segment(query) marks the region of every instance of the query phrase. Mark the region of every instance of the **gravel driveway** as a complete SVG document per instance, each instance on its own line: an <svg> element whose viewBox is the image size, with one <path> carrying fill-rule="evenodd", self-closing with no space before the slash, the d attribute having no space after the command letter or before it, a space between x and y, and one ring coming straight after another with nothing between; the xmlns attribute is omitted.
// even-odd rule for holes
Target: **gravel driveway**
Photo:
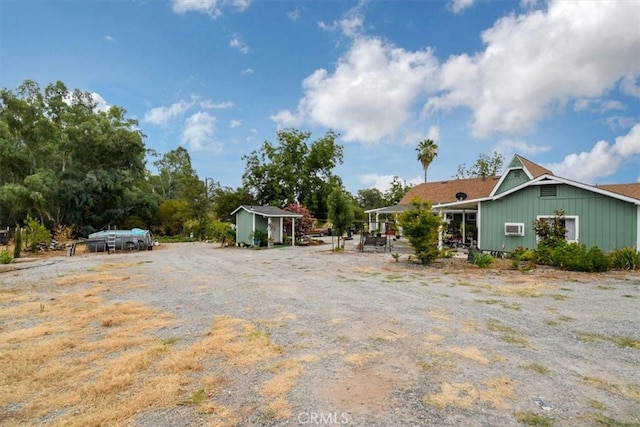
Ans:
<svg viewBox="0 0 640 427"><path fill-rule="evenodd" d="M154 331L162 339L179 338L178 349L200 341L221 319L234 319L255 325L278 349L279 355L254 364L214 366L213 362L197 375L215 374L226 378L214 401L234 413L237 425L341 425L364 426L447 425L499 426L548 423L552 425L640 425L640 274L615 272L604 275L559 272L542 268L527 272L504 270L481 270L461 260L442 260L427 268L409 261L405 253L397 263L388 253L356 252L348 241L346 253L332 253L330 245L262 250L228 248L202 243L164 245L153 251L110 254L86 254L13 265L11 273L0 269L0 285L4 291L28 286L48 297L58 292L50 284L55 278L81 274L111 262L123 278L119 287L135 281L146 284L108 295L111 301L133 300L175 315L176 324ZM126 422L134 426L216 425L220 418L186 405L140 413ZM268 386L275 376L277 362L290 367L283 395L270 400ZM287 410L274 413L276 399Z"/></svg>

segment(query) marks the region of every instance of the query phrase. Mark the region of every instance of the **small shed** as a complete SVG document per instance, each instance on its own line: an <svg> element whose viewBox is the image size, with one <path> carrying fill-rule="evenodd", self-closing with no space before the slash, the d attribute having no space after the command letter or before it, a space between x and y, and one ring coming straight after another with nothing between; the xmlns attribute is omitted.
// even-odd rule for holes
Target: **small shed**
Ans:
<svg viewBox="0 0 640 427"><path fill-rule="evenodd" d="M304 215L286 211L280 208L271 206L261 206L241 205L231 213L236 219L236 243L252 246L258 244L253 240L257 230L266 234L269 240L275 243L283 243L284 233L284 218L302 218ZM295 236L295 221L292 221L292 237ZM295 238L291 238L292 246L295 244Z"/></svg>

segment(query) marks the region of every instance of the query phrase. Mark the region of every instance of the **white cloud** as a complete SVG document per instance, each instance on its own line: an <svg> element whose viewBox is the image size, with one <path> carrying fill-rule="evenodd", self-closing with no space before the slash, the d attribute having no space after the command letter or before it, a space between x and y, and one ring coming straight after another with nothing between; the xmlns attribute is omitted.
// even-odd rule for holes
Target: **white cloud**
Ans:
<svg viewBox="0 0 640 427"><path fill-rule="evenodd" d="M287 11L287 16L290 20L295 21L299 20L301 16L301 13L299 9L297 8L293 10L288 12Z"/></svg>
<svg viewBox="0 0 640 427"><path fill-rule="evenodd" d="M615 142L612 146L606 141L598 141L590 151L566 156L564 160L560 163L547 165L556 175L588 183L593 183L598 178L609 176L616 172L619 167L623 162L632 161L640 154L640 124L636 124L628 134L616 138Z"/></svg>
<svg viewBox="0 0 640 427"><path fill-rule="evenodd" d="M577 99L574 103L574 111L584 111L588 109L593 102L593 100L586 99L582 98L583 99Z"/></svg>
<svg viewBox="0 0 640 427"><path fill-rule="evenodd" d="M241 71L241 75L249 75L254 73L254 70L252 68L248 68L246 69Z"/></svg>
<svg viewBox="0 0 640 427"><path fill-rule="evenodd" d="M552 147L547 145L541 145L529 144L523 141L509 139L505 139L498 142L494 147L492 151L499 152L507 162L514 154L518 154L526 156L532 156L551 151Z"/></svg>
<svg viewBox="0 0 640 427"><path fill-rule="evenodd" d="M180 14L184 14L188 12L197 12L204 13L215 19L223 15L222 8L230 6L231 7L238 11L245 11L250 5L252 0L172 0L172 8L175 13Z"/></svg>
<svg viewBox="0 0 640 427"><path fill-rule="evenodd" d="M115 38L109 35L105 35L104 38L105 41L110 42L115 42L116 40Z"/></svg>
<svg viewBox="0 0 640 427"><path fill-rule="evenodd" d="M614 110L624 110L626 109L625 105L621 102L616 100L608 100L610 101L605 101L600 104L599 109L598 111L602 113L603 112Z"/></svg>
<svg viewBox="0 0 640 427"><path fill-rule="evenodd" d="M283 127L294 126L304 121L308 121L341 131L344 141L378 142L382 138L392 135L410 119L413 103L429 87L430 77L437 71L437 62L430 50L414 52L410 52L386 43L377 38L356 38L348 52L339 61L334 73L330 74L324 69L317 70L303 81L305 96L299 103L297 113L284 110L271 118Z"/></svg>
<svg viewBox="0 0 640 427"><path fill-rule="evenodd" d="M362 174L357 176L358 181L363 184L367 188L375 188L383 193L391 189L394 179L397 179L405 184L414 186L423 183L423 177L418 176L408 179L404 179L396 175L380 175L373 173L368 174Z"/></svg>
<svg viewBox="0 0 640 427"><path fill-rule="evenodd" d="M97 93L93 92L91 95L96 104L95 110L100 111L108 111L111 107L101 95Z"/></svg>
<svg viewBox="0 0 640 427"><path fill-rule="evenodd" d="M474 4L475 0L451 0L448 5L448 7L452 12L456 14L467 8L472 6Z"/></svg>
<svg viewBox="0 0 640 427"><path fill-rule="evenodd" d="M230 4L240 11L244 11L245 10L249 7L252 2L252 0L231 0Z"/></svg>
<svg viewBox="0 0 640 427"><path fill-rule="evenodd" d="M430 98L425 109L426 113L466 106L473 111L472 130L475 136L485 137L497 132L521 134L531 131L538 121L564 106L572 98L591 98L601 96L613 88L624 76L634 76L640 74L640 63L637 59L637 53L640 49L640 34L637 30L637 24L640 20L640 9L635 2L571 2L554 0L549 2L547 10L538 10L522 15L511 15L498 20L493 27L483 32L482 38L486 46L484 51L473 56L463 55L451 57L442 67L442 95ZM633 92L636 84L629 83L631 77L626 77L620 88Z"/></svg>
<svg viewBox="0 0 640 427"><path fill-rule="evenodd" d="M358 5L346 12L340 20L335 21L331 24L327 24L323 21L318 22L318 27L323 30L328 31L333 31L340 30L342 34L348 37L356 37L362 34L364 26L364 19L363 10L367 2L363 0L361 0Z"/></svg>
<svg viewBox="0 0 640 427"><path fill-rule="evenodd" d="M626 94L633 97L640 98L640 86L636 83L637 78L630 74L629 74L624 77L621 83L621 90Z"/></svg>
<svg viewBox="0 0 640 427"><path fill-rule="evenodd" d="M621 116L615 115L606 118L605 122L608 127L613 130L630 128L637 123L638 119L633 117L627 116Z"/></svg>
<svg viewBox="0 0 640 427"><path fill-rule="evenodd" d="M229 127L232 128L236 128L242 125L242 121L240 120L238 120L232 119L229 124Z"/></svg>
<svg viewBox="0 0 640 427"><path fill-rule="evenodd" d="M192 107L193 103L188 103L183 100L182 100L167 107L155 107L145 113L144 117L144 121L150 123L161 126L167 126L170 121L183 115L188 109Z"/></svg>
<svg viewBox="0 0 640 427"><path fill-rule="evenodd" d="M614 148L616 152L623 156L631 156L640 154L640 122L632 128L628 134L617 138L615 143Z"/></svg>
<svg viewBox="0 0 640 427"><path fill-rule="evenodd" d="M184 14L191 11L205 13L214 18L216 18L222 15L218 0L172 0L172 8L175 13L180 14Z"/></svg>
<svg viewBox="0 0 640 427"><path fill-rule="evenodd" d="M402 139L402 145L416 145L421 141L425 139L430 139L437 144L440 140L440 128L437 126L430 126L426 133L417 131L409 132L405 133Z"/></svg>
<svg viewBox="0 0 640 427"><path fill-rule="evenodd" d="M214 103L208 100L205 100L200 102L200 107L206 109L225 109L230 108L234 106L234 103L230 101L217 103Z"/></svg>
<svg viewBox="0 0 640 427"><path fill-rule="evenodd" d="M249 51L249 47L236 35L234 35L230 41L229 46L235 49L244 54L247 54Z"/></svg>
<svg viewBox="0 0 640 427"><path fill-rule="evenodd" d="M217 121L215 117L206 112L199 112L192 115L185 120L184 127L181 138L181 143L187 146L194 151L213 151L218 152L222 149L222 145L215 140L215 126Z"/></svg>
<svg viewBox="0 0 640 427"><path fill-rule="evenodd" d="M363 174L358 176L358 180L368 188L375 188L379 190L383 193L391 189L392 184L394 177L398 177L393 175L380 175L372 173L373 174Z"/></svg>

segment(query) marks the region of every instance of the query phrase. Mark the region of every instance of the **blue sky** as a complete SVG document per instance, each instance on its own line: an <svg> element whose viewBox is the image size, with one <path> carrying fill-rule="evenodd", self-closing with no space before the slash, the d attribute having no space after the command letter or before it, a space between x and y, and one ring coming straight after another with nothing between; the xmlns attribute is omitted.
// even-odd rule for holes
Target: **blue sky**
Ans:
<svg viewBox="0 0 640 427"><path fill-rule="evenodd" d="M241 157L260 147L265 140L275 142L276 129L293 127L312 132L312 141L331 129L340 134L339 143L345 147L344 164L335 169L350 192L375 187L385 190L394 177L417 184L425 178L414 149L423 138L432 138L439 146L438 155L428 170L429 181L451 179L460 164L472 165L481 153L501 152L507 162L515 152L554 171L557 175L592 184L640 182L640 1L587 1L387 0L353 1L197 0L0 0L0 86L13 89L28 78L43 86L61 79L69 88L92 92L103 106L119 105L138 121L148 147L162 153L185 146L201 179L210 178L232 188L240 186L245 164Z"/></svg>

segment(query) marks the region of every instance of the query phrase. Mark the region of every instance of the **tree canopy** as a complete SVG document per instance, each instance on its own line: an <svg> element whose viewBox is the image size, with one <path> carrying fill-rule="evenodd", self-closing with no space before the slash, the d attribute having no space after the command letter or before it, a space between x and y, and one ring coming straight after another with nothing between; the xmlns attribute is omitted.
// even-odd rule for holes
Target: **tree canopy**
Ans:
<svg viewBox="0 0 640 427"><path fill-rule="evenodd" d="M243 184L253 194L258 204L271 204L282 207L292 203L296 203L306 206L314 217L326 218L327 208L326 201L333 186L341 186L341 179L333 171L335 167L343 162L343 147L336 143L337 134L330 130L321 138L309 143L311 132L304 132L294 129L285 129L277 132L277 144L265 141L260 149L244 156L246 167L242 178Z"/></svg>
<svg viewBox="0 0 640 427"><path fill-rule="evenodd" d="M145 174L143 134L137 128L137 121L126 117L126 110L115 106L106 111L99 111L92 94L78 90L69 91L62 82L48 85L43 91L36 82L28 80L12 91L5 89L0 90L0 203L0 223L20 223L30 214L51 228L60 225L82 224L96 228L123 222L128 212L141 202L130 197L136 192L129 191Z"/></svg>
<svg viewBox="0 0 640 427"><path fill-rule="evenodd" d="M495 151L491 157L485 154L480 154L473 166L467 168L465 163L458 166L456 177L458 179L463 179L467 178L480 177L484 178L497 176L502 170L504 159L504 157L499 153Z"/></svg>

